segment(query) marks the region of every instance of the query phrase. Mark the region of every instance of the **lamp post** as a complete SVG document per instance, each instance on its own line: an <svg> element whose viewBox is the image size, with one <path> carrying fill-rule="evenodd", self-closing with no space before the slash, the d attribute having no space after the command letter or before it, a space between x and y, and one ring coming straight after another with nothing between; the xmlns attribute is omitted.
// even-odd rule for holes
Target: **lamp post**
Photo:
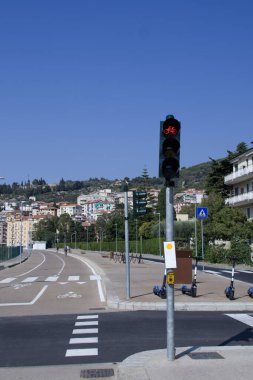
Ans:
<svg viewBox="0 0 253 380"><path fill-rule="evenodd" d="M139 220L135 219L136 225L136 256L138 252L138 221Z"/></svg>
<svg viewBox="0 0 253 380"><path fill-rule="evenodd" d="M116 244L115 250L116 254L118 250L117 243L117 224L115 224L116 229L115 234L115 244L116 242L115 246Z"/></svg>
<svg viewBox="0 0 253 380"><path fill-rule="evenodd" d="M101 252L101 240L102 234L101 227L99 227L99 233L100 247L100 254Z"/></svg>
<svg viewBox="0 0 253 380"><path fill-rule="evenodd" d="M21 205L20 210L21 214L20 219L20 265L22 261L22 252L23 236L23 201L21 201Z"/></svg>
<svg viewBox="0 0 253 380"><path fill-rule="evenodd" d="M87 228L87 245L86 249L88 250L88 225Z"/></svg>

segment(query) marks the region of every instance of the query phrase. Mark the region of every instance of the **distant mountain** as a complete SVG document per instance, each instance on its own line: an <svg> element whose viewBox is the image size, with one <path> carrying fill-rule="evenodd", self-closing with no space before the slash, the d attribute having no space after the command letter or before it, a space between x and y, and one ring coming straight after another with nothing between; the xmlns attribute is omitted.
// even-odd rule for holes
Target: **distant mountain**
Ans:
<svg viewBox="0 0 253 380"><path fill-rule="evenodd" d="M144 175L131 179L127 177L123 179L110 180L103 178L91 178L88 180L79 181L69 180L66 181L62 179L59 184L52 186L45 184L40 186L32 184L13 184L12 186L0 185L0 202L6 200L13 198L14 199L26 199L30 196L35 196L37 200L43 200L49 202L56 202L63 201L76 202L77 197L81 194L87 194L102 189L109 188L114 192L122 192L127 181L129 189L133 189L140 188L144 189L155 188L164 188L164 179L155 177L151 178L146 172ZM210 161L187 168L183 167L180 171L180 175L179 179L175 180L175 187L174 194L190 188L195 188L201 190L205 190L205 181L208 174L210 174L212 162Z"/></svg>
<svg viewBox="0 0 253 380"><path fill-rule="evenodd" d="M211 168L212 162L210 161L203 163L187 168L183 167L180 171L180 176L178 180L177 180L175 192L178 191L182 191L183 189L187 189L192 188L204 190L205 186L205 180L207 176L211 171Z"/></svg>

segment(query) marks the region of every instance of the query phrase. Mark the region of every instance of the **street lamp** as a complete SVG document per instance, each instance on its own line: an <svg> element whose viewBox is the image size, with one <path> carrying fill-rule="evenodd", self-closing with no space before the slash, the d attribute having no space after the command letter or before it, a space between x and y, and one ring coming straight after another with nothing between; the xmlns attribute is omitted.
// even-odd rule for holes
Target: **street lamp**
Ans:
<svg viewBox="0 0 253 380"><path fill-rule="evenodd" d="M135 219L136 223L136 255L138 252L138 221L139 220Z"/></svg>
<svg viewBox="0 0 253 380"><path fill-rule="evenodd" d="M22 252L23 236L23 201L21 201L21 205L20 209L21 213L20 220L20 265L22 261Z"/></svg>
<svg viewBox="0 0 253 380"><path fill-rule="evenodd" d="M88 251L88 225L87 228L87 248L86 248Z"/></svg>
<svg viewBox="0 0 253 380"><path fill-rule="evenodd" d="M161 230L160 217L160 213L155 213L158 215L159 227L159 233L158 231L159 239L159 254L161 257Z"/></svg>
<svg viewBox="0 0 253 380"><path fill-rule="evenodd" d="M115 233L116 233L115 239L116 237L116 242L115 240L116 246L116 250L115 250L117 254L118 249L117 244L117 224L115 224L116 229Z"/></svg>

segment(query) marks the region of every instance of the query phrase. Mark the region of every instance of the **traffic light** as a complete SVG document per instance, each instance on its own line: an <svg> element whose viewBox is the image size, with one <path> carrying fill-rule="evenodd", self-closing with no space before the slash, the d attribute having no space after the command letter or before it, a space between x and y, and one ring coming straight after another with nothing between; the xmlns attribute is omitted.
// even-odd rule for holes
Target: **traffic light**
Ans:
<svg viewBox="0 0 253 380"><path fill-rule="evenodd" d="M146 204L147 206L147 192L143 191L133 191L133 214L135 218L141 215L143 215L147 213Z"/></svg>
<svg viewBox="0 0 253 380"><path fill-rule="evenodd" d="M165 121L160 122L160 133L159 170L159 177L163 177L168 181L174 178L179 177L180 159L180 133L181 125L179 121L175 119L173 115L168 115Z"/></svg>

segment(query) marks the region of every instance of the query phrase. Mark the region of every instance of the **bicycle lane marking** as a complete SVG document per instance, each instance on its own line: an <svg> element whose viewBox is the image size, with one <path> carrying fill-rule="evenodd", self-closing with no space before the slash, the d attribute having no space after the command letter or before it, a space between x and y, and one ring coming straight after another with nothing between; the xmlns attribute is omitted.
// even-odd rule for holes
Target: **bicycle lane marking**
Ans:
<svg viewBox="0 0 253 380"><path fill-rule="evenodd" d="M95 280L97 281L98 291L101 303L106 301L102 287L102 283L101 276L97 274L94 268L83 258L77 257L79 256L75 256L72 254L68 254L73 258L75 258L79 260L89 267L89 268L94 276L90 276L90 280Z"/></svg>

